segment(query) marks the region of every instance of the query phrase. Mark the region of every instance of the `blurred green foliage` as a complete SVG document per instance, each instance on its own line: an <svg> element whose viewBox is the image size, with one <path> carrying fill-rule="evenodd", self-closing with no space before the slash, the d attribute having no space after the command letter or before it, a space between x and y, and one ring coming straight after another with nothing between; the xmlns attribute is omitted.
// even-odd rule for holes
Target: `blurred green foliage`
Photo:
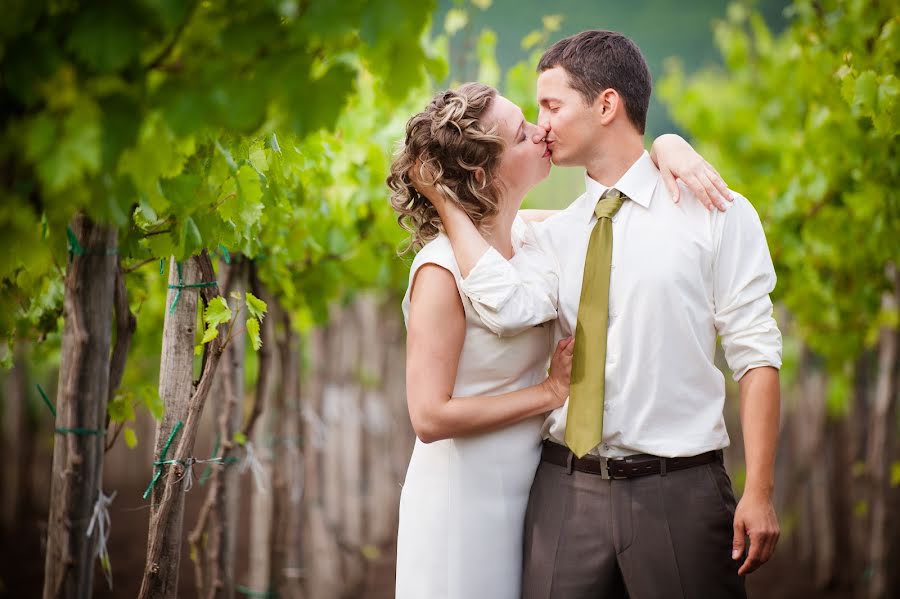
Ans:
<svg viewBox="0 0 900 599"><path fill-rule="evenodd" d="M406 116L428 96L427 75L445 77L446 63L424 37L435 4L410 0L327 2L177 2L154 0L52 2L14 0L5 4L5 17L0 30L0 133L0 233L12 251L0 253L0 301L11 309L0 312L2 338L42 338L58 331L66 257L65 226L77 211L119 227L119 250L133 304L157 331L162 318L161 304L148 313L139 306L166 283L138 266L172 254L180 261L206 248L221 248L255 259L271 292L307 323L324 318L328 302L355 288L396 284L403 266L392 260L400 234L385 198L384 185L392 143L401 136Z"/></svg>
<svg viewBox="0 0 900 599"><path fill-rule="evenodd" d="M759 14L738 3L731 6L726 19L715 24L715 36L726 65L687 76L681 63L672 61L659 88L677 122L690 132L699 149L719 169L732 186L751 200L763 219L779 279L775 297L790 311L790 331L825 361L830 373L829 408L839 414L850 396L852 365L862 352L875 345L881 326L898 326L898 313L882 308L881 294L894 292L893 271L900 257L900 158L896 139L900 128L898 65L900 61L900 17L891 3L872 3L859 0L796 0L789 13L790 25L781 35L774 35Z"/></svg>

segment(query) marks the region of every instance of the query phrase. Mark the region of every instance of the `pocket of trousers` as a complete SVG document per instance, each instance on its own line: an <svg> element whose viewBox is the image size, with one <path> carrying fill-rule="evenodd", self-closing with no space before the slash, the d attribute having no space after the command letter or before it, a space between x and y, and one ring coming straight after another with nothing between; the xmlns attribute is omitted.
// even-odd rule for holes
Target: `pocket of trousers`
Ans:
<svg viewBox="0 0 900 599"><path fill-rule="evenodd" d="M715 487L721 502L721 506L726 514L733 519L736 507L736 502L730 479L722 463L717 461L704 466L711 484Z"/></svg>

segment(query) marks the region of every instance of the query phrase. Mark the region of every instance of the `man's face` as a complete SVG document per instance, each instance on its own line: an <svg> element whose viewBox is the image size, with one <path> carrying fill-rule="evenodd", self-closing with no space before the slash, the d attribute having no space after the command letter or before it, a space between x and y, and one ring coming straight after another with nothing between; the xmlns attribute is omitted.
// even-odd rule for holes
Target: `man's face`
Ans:
<svg viewBox="0 0 900 599"><path fill-rule="evenodd" d="M540 73L537 82L537 98L539 105L539 125L548 131L547 140L554 164L564 166L584 166L594 147L599 124L595 122L597 115L591 106L587 106L579 92L570 87L567 72L561 67L555 67Z"/></svg>

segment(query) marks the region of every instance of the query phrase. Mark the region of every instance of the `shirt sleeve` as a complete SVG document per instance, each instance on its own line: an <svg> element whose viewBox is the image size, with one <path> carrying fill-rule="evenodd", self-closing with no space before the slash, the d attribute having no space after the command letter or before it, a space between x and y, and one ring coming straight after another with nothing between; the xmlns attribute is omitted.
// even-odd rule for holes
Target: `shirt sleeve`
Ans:
<svg viewBox="0 0 900 599"><path fill-rule="evenodd" d="M507 260L492 247L479 259L466 278L462 279L460 289L469 299L473 308L488 329L500 336L511 336L557 317L559 277L559 271L553 254L542 247L531 224L520 223L516 231L520 237L514 258Z"/></svg>
<svg viewBox="0 0 900 599"><path fill-rule="evenodd" d="M776 276L763 229L758 215L748 200L736 194L735 202L721 217L713 275L714 283L715 325L721 340L727 362L737 382L750 369L763 366L781 367L782 337L773 316L773 305L769 296L776 284Z"/></svg>

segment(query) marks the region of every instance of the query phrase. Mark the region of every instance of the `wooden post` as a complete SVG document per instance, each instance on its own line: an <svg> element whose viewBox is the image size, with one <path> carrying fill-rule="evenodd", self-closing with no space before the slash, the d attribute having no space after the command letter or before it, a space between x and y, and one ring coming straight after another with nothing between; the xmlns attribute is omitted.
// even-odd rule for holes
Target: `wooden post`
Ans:
<svg viewBox="0 0 900 599"><path fill-rule="evenodd" d="M274 429L278 441L275 445L272 485L272 505L273 525L271 559L270 565L271 587L280 599L298 599L303 596L303 586L300 577L302 562L302 549L300 532L302 524L300 499L294 492L299 482L297 477L302 475L299 437L300 431L300 338L293 329L290 314L278 309L277 314L281 321L282 336L279 342L282 388L274 403L279 420L278 426Z"/></svg>
<svg viewBox="0 0 900 599"><path fill-rule="evenodd" d="M222 354L223 332L206 346L200 380L194 389L191 382L193 371L193 351L197 318L197 290L182 288L178 304L172 312L167 309L164 327L160 377L160 393L165 403L166 410L157 430L157 460L176 421L181 420L183 425L165 458L177 460L177 464L164 467L164 474L152 490L148 553L139 598L144 599L176 598L182 536L183 496L185 469L183 465L191 457L201 414ZM182 265L185 284L214 281L215 276L208 254L204 253L188 260ZM199 292L206 303L219 294L216 286L199 288ZM170 284L178 284L177 269L173 259L171 267ZM174 290L169 291L167 306L171 306L175 295Z"/></svg>
<svg viewBox="0 0 900 599"><path fill-rule="evenodd" d="M254 446L264 472L264 487L261 491L254 483L251 489L251 519L248 558L249 562L247 584L251 591L262 593L271 590L270 546L275 524L273 513L273 491L272 487L275 446L286 441L278 437L280 416L274 409L276 382L281 379L280 363L275 340L275 325L277 314L276 300L267 293L259 281L254 267L251 263L250 283L253 294L267 303L269 312L261 327L262 346L259 351L259 365L254 407L260 418L255 418L252 412L248 423L249 437Z"/></svg>
<svg viewBox="0 0 900 599"><path fill-rule="evenodd" d="M326 481L328 465L326 459L327 431L321 415L328 370L329 355L327 351L326 337L330 334L328 329L319 328L309 332L307 344L311 363L310 374L305 386L304 399L304 507L304 540L304 555L307 574L305 582L307 595L319 599L335 599L340 597L340 556L337 542L328 523L326 511Z"/></svg>
<svg viewBox="0 0 900 599"><path fill-rule="evenodd" d="M868 462L870 481L870 494L869 501L871 517L868 550L868 566L872 573L866 595L870 599L879 599L888 595L888 555L890 544L889 499L891 494L890 474L896 423L896 408L898 389L898 337L900 333L896 326L885 325L881 328L878 352L878 371L868 448ZM882 295L882 311L887 314L896 313L900 296L900 278L893 263L886 267L888 280L893 282L894 289Z"/></svg>
<svg viewBox="0 0 900 599"><path fill-rule="evenodd" d="M241 428L243 412L244 363L246 354L246 336L242 334L232 340L226 350L220 376L222 393L216 399L218 419L218 428L223 450L221 454L226 465L217 466L218 470L214 487L216 491L208 529L210 547L208 571L212 574L207 597L221 599L233 599L235 590L235 562L241 489L240 467L227 463L242 460L245 452L233 442L234 436ZM246 263L242 260L225 268L230 271L228 292L235 291L243 295L246 290ZM238 305L233 305L232 310L235 314L233 330L240 331L246 327L247 311L245 307L238 310Z"/></svg>
<svg viewBox="0 0 900 599"><path fill-rule="evenodd" d="M26 458L32 444L26 417L28 378L24 341L17 340L14 348L13 367L6 378L2 420L3 432L2 444L3 448L3 455L7 457L7 463L0 474L2 502L2 528L9 537L18 529L18 521L28 494L27 487L28 482L26 464Z"/></svg>
<svg viewBox="0 0 900 599"><path fill-rule="evenodd" d="M71 223L70 258L65 278L64 325L56 406L56 436L54 445L48 534L43 599L89 597L92 593L96 535L87 538L86 532L100 490L105 437L100 431L104 429L109 388L110 353L117 260L116 254L117 232L115 228L97 225L83 215L77 215Z"/></svg>

